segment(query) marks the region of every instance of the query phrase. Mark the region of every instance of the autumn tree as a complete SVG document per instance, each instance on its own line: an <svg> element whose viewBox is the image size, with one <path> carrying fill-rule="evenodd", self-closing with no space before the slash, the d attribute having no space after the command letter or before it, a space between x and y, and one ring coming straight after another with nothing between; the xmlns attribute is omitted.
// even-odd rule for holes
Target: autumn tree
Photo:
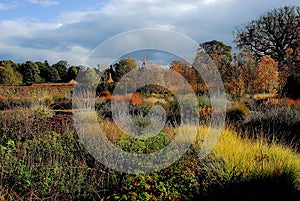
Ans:
<svg viewBox="0 0 300 201"><path fill-rule="evenodd" d="M198 84L199 78L197 71L190 65L187 62L183 61L173 60L170 65L170 69L175 71L180 74L184 77L186 81L184 84L184 86L185 90L187 86L185 85L189 84L195 92L197 92L199 88Z"/></svg>
<svg viewBox="0 0 300 201"><path fill-rule="evenodd" d="M279 85L279 81L278 62L274 61L269 55L266 55L262 57L257 70L257 76L255 81L255 85L257 92L264 93L276 93Z"/></svg>
<svg viewBox="0 0 300 201"><path fill-rule="evenodd" d="M291 48L288 48L285 53L286 53L286 61L287 71L289 75L295 75L300 73L300 44L297 51L296 49L296 51ZM299 28L299 37L300 35L300 26ZM300 39L299 40L300 42Z"/></svg>
<svg viewBox="0 0 300 201"><path fill-rule="evenodd" d="M252 95L256 92L255 81L257 76L258 70L257 65L258 67L257 59L254 53L246 49L239 52L234 55L232 65L231 64L232 77L228 84L227 89L233 96L235 98L241 97L244 95L248 94Z"/></svg>
<svg viewBox="0 0 300 201"><path fill-rule="evenodd" d="M257 19L250 22L244 26L238 27L235 31L235 42L240 49L246 48L250 50L256 54L259 58L265 55L270 55L274 59L279 62L279 69L283 68L287 58L286 50L290 49L293 53L293 55L299 55L300 37L299 31L300 23L300 6L290 6L292 7L285 6L285 7L274 9L261 16Z"/></svg>

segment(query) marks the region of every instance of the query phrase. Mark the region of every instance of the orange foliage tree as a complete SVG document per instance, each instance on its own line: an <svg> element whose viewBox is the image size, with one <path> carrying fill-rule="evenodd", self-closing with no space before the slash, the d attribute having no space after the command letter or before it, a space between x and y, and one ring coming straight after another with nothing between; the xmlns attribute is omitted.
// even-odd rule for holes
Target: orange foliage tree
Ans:
<svg viewBox="0 0 300 201"><path fill-rule="evenodd" d="M175 71L181 75L183 76L186 81L187 82L183 84L189 84L194 91L195 92L197 92L199 89L199 77L197 71L193 68L187 63L183 61L172 61L171 66L170 64L170 69Z"/></svg>
<svg viewBox="0 0 300 201"><path fill-rule="evenodd" d="M257 77L255 81L256 92L263 93L276 93L279 85L279 79L278 64L279 63L274 60L268 55L264 55L261 59L259 63L257 74Z"/></svg>

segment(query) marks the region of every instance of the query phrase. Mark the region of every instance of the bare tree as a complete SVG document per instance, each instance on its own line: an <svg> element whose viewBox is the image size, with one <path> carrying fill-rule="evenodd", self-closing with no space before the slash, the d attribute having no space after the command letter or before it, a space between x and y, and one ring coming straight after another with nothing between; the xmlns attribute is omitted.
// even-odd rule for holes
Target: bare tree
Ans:
<svg viewBox="0 0 300 201"><path fill-rule="evenodd" d="M299 30L300 22L300 6L285 6L285 7L274 9L261 16L256 20L254 20L243 26L236 28L235 33L235 39L234 41L239 49L247 48L253 52L260 57L265 55L269 55L277 61L279 62L279 66L281 69L286 62L286 52L289 48L293 50L295 55L299 54L300 38Z"/></svg>

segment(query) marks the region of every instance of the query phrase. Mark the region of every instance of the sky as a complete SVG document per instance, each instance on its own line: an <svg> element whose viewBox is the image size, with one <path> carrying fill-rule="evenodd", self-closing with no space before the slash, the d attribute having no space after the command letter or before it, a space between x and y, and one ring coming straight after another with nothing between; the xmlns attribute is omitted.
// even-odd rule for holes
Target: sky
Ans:
<svg viewBox="0 0 300 201"><path fill-rule="evenodd" d="M157 28L177 32L186 36L200 44L212 40L218 40L223 42L228 45L235 47L233 31L237 26L241 26L275 8L294 5L300 6L300 0L184 0L70 0L0 0L0 60L4 60L8 59L20 63L30 60L35 61L42 61L46 60L51 64L55 63L61 60L67 60L70 65L83 65L90 53L98 46L116 35L133 30L147 28ZM121 41L118 46L131 45L126 41Z"/></svg>

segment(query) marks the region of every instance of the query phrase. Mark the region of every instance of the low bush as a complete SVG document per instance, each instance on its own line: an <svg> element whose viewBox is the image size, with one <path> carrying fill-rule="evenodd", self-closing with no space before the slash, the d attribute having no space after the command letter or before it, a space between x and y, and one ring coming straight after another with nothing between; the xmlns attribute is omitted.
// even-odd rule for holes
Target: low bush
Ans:
<svg viewBox="0 0 300 201"><path fill-rule="evenodd" d="M258 137L263 137L267 139L271 142L272 141L280 142L286 145L291 145L289 146L296 147L299 151L300 137L300 133L299 129L300 121L300 111L294 110L288 107L276 106L268 108L264 108L258 111L253 111L249 113L242 126L242 130L245 136L257 138Z"/></svg>
<svg viewBox="0 0 300 201"><path fill-rule="evenodd" d="M178 161L169 167L160 171L152 173L148 175L144 174L132 175L125 175L124 179L122 183L122 187L118 193L114 194L109 197L110 200L137 200L135 201L154 200L196 200L199 193L201 187L198 181L198 177L201 171L200 167L197 162L197 157L195 154L185 155Z"/></svg>
<svg viewBox="0 0 300 201"><path fill-rule="evenodd" d="M227 123L233 125L238 128L239 128L242 123L245 119L249 112L249 110L246 105L245 103L237 103L237 104L228 109L227 108L226 115L226 119Z"/></svg>
<svg viewBox="0 0 300 201"><path fill-rule="evenodd" d="M296 74L298 75L293 75L289 76L286 84L283 89L283 92L282 92L284 96L289 97L295 99L300 99L300 90L299 92L300 84L300 74Z"/></svg>
<svg viewBox="0 0 300 201"><path fill-rule="evenodd" d="M116 87L117 83L113 82L111 83L107 83L103 82L99 84L96 89L96 93L99 94L104 91L107 91L111 93L109 94L113 94L114 88Z"/></svg>
<svg viewBox="0 0 300 201"><path fill-rule="evenodd" d="M125 151L129 152L140 153L138 154L145 153L150 153L156 151L158 151L162 149L166 146L171 142L171 138L170 140L169 136L162 132L160 132L155 136L150 138L144 139L138 139L129 136L118 142L119 147Z"/></svg>
<svg viewBox="0 0 300 201"><path fill-rule="evenodd" d="M6 98L8 97L0 99L0 110L7 110L16 109L21 107L28 108L32 105L32 99L24 98Z"/></svg>
<svg viewBox="0 0 300 201"><path fill-rule="evenodd" d="M56 101L52 104L50 104L50 107L54 110L68 110L72 109L72 100L70 99L62 99L58 101Z"/></svg>
<svg viewBox="0 0 300 201"><path fill-rule="evenodd" d="M6 200L29 200L33 199L66 200L98 200L102 198L104 194L101 190L107 190L112 189L117 182L114 178L114 174L97 163L92 164L93 168L88 167L91 160L82 145L78 141L76 135L73 133L62 135L53 132L48 134L36 135L33 139L22 141L18 141L8 140L6 145L0 145L1 157L1 172L0 179L3 190L0 194Z"/></svg>

